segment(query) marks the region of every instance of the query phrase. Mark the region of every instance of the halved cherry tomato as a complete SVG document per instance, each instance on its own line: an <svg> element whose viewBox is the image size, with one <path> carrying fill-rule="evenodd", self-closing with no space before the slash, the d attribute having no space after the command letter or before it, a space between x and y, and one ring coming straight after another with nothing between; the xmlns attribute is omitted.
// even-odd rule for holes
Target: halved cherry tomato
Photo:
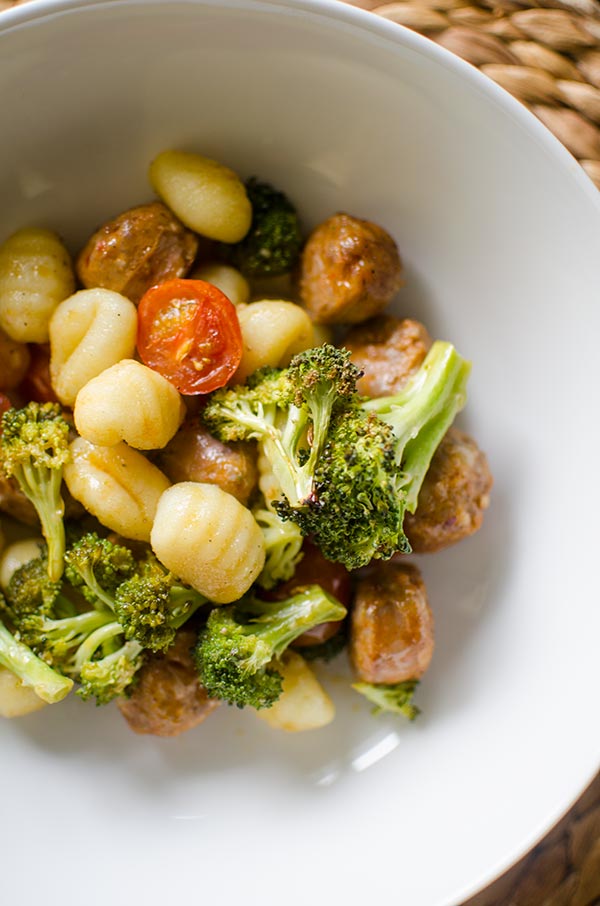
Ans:
<svg viewBox="0 0 600 906"><path fill-rule="evenodd" d="M144 294L138 308L138 352L143 362L171 382L182 394L191 395L208 393L223 386L238 368L242 354L242 335L235 307L227 297L214 285L200 280L174 279L153 287Z"/></svg>

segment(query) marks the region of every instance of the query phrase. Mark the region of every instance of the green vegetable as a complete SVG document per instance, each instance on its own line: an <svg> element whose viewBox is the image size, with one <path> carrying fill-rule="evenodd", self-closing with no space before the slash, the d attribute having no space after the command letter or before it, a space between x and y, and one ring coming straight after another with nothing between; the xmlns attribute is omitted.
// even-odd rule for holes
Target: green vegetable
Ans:
<svg viewBox="0 0 600 906"><path fill-rule="evenodd" d="M257 506L252 511L255 519L262 531L265 544L266 557L264 567L257 580L258 585L269 590L279 583L291 579L303 555L302 548L304 537L300 528L297 524L291 521L285 521L273 510L264 506Z"/></svg>
<svg viewBox="0 0 600 906"><path fill-rule="evenodd" d="M260 369L245 384L216 391L211 397L203 412L203 418L208 428L223 442L255 439L259 441L283 495L292 509L306 509L315 499L315 471L321 451L326 441L329 422L335 410L354 398L359 371L349 360L349 352L327 344L297 355L286 369Z"/></svg>
<svg viewBox="0 0 600 906"><path fill-rule="evenodd" d="M127 639L135 639L145 648L157 651L166 649L173 643L176 631L190 618L197 609L207 603L207 599L194 589L187 587L173 574L164 568L154 555L150 554L140 566L138 572L118 586L115 598L115 612Z"/></svg>
<svg viewBox="0 0 600 906"><path fill-rule="evenodd" d="M48 575L53 582L59 580L63 571L63 558L65 549L64 504L61 495L61 488L64 466L69 459L69 425L62 416L59 404L31 402L22 409L10 409L2 416L2 434L0 438L0 457L5 474L16 479L22 491L34 506L40 519L43 534L48 546Z"/></svg>
<svg viewBox="0 0 600 906"><path fill-rule="evenodd" d="M33 689L37 696L46 702L51 704L61 701L71 690L73 686L73 681L55 670L41 659L28 647L21 641L16 639L8 630L4 624L0 622L0 664L16 675L23 684Z"/></svg>
<svg viewBox="0 0 600 906"><path fill-rule="evenodd" d="M265 602L250 594L234 605L214 608L209 615L206 626L200 633L194 656L201 680L210 695L241 707L249 705L258 709L268 707L279 698L282 688L282 677L277 668L277 660L294 640L307 630L321 623L345 618L346 610L339 602L315 584L304 588L283 601Z"/></svg>
<svg viewBox="0 0 600 906"><path fill-rule="evenodd" d="M120 583L133 575L137 566L134 556L128 548L101 537L96 532L90 532L79 538L66 553L65 562L65 576L72 586L79 589L85 598L94 605L100 603L114 611L115 605L114 594Z"/></svg>
<svg viewBox="0 0 600 906"><path fill-rule="evenodd" d="M462 358L451 343L435 341L419 370L398 394L366 401L363 405L365 411L374 413L391 427L395 438L395 457L402 474L402 483L408 512L414 513L417 507L419 492L434 453L458 412L462 409L466 401L466 386L472 365Z"/></svg>
<svg viewBox="0 0 600 906"><path fill-rule="evenodd" d="M401 714L410 720L414 720L421 711L412 703L413 695L419 683L415 679L399 683L387 685L383 684L372 684L364 682L353 683L352 687L375 705L372 713L377 714L388 712Z"/></svg>
<svg viewBox="0 0 600 906"><path fill-rule="evenodd" d="M226 252L229 261L248 277L276 276L290 272L297 262L302 243L302 237L297 214L294 207L284 194L265 183L250 178L246 184L246 191L252 207L252 222L248 232L242 241L228 248Z"/></svg>

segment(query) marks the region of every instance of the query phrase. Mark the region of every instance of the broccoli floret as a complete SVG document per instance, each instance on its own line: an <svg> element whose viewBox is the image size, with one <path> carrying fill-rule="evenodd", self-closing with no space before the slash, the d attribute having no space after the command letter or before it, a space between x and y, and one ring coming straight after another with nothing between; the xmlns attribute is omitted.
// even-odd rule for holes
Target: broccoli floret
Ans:
<svg viewBox="0 0 600 906"><path fill-rule="evenodd" d="M123 581L133 575L136 569L136 561L132 553L128 548L101 537L96 532L89 532L75 542L65 555L65 576L72 586L78 588L86 599L94 605L99 602L114 611L115 606L114 595L117 588Z"/></svg>
<svg viewBox="0 0 600 906"><path fill-rule="evenodd" d="M42 531L48 546L48 575L52 581L58 581L62 575L65 546L64 503L61 496L61 488L64 466L69 459L69 425L62 416L60 405L52 403L31 402L22 409L10 409L2 416L2 433L0 439L0 456L5 474L16 479L22 491L34 506L40 519Z"/></svg>
<svg viewBox="0 0 600 906"><path fill-rule="evenodd" d="M347 612L340 603L316 584L298 590L294 595L282 601L265 602L250 594L236 604L213 609L194 649L194 657L201 680L210 695L241 707L249 705L258 709L271 706L280 696L282 688L282 677L277 668L277 660L292 642L304 632L323 622L343 619Z"/></svg>
<svg viewBox="0 0 600 906"><path fill-rule="evenodd" d="M401 476L396 465L394 437L390 427L373 415L367 414L358 405L342 411L332 419L326 442L317 465L315 475L315 499L305 511L294 511L285 501L274 504L282 518L296 520L304 535L310 535L327 559L342 563L349 569L365 566L374 558L387 559L397 551L411 551L403 529L405 505Z"/></svg>
<svg viewBox="0 0 600 906"><path fill-rule="evenodd" d="M57 671L81 684L77 691L83 699L95 694L98 704L107 702L124 691L142 662L141 654L142 646L137 642L129 643L124 636L124 628L104 599L92 592L87 584L78 583L88 598L79 598L77 604L63 593L63 583L51 583L44 569L45 560L41 557L22 566L12 577L8 587L5 607L21 641L31 647L39 658ZM115 563L122 562L115 556L111 564L109 556L105 574L96 563L92 576L99 574L107 581L117 582ZM86 547L82 545L80 556Z"/></svg>
<svg viewBox="0 0 600 906"><path fill-rule="evenodd" d="M284 194L268 184L260 182L253 178L246 182L246 189L252 208L252 221L249 231L242 241L226 249L226 256L241 272L250 277L278 276L290 272L296 264L302 244L302 238L298 217L294 207Z"/></svg>
<svg viewBox="0 0 600 906"><path fill-rule="evenodd" d="M173 643L176 631L188 620L199 607L207 603L207 599L196 590L186 586L175 576L164 568L153 555L149 555L139 572L119 585L115 597L115 613L123 628L126 640L136 639L143 647L157 651L166 649Z"/></svg>
<svg viewBox="0 0 600 906"><path fill-rule="evenodd" d="M80 686L78 690L78 695L85 700L91 697L95 697L97 706L106 704L115 698L123 695L135 680L136 674L142 664L142 646L135 640L126 642L116 650L99 659L87 660L83 663L79 672L79 678Z"/></svg>
<svg viewBox="0 0 600 906"><path fill-rule="evenodd" d="M414 679L400 683L387 685L383 684L374 684L363 682L352 683L352 687L375 705L372 713L379 714L384 712L399 713L413 721L421 711L411 702L419 682Z"/></svg>
<svg viewBox="0 0 600 906"><path fill-rule="evenodd" d="M315 468L326 439L329 422L334 411L354 398L356 382L361 373L349 360L349 352L327 344L297 355L286 369L264 369L259 371L244 385L216 391L203 411L203 418L208 428L223 442L256 439L270 464L282 494L292 509L306 509L314 499Z"/></svg>
<svg viewBox="0 0 600 906"><path fill-rule="evenodd" d="M55 670L41 659L27 646L10 633L4 624L0 622L0 664L15 674L24 685L31 687L38 697L50 704L61 701L71 690L73 686L73 681Z"/></svg>
<svg viewBox="0 0 600 906"><path fill-rule="evenodd" d="M406 507L410 513L414 513L417 507L419 491L436 449L456 416L466 403L466 387L472 364L463 359L452 344L436 340L429 351L421 367L398 394L366 401L363 405L366 411L374 413L391 427L395 438L395 457L400 470Z"/></svg>
<svg viewBox="0 0 600 906"><path fill-rule="evenodd" d="M257 580L258 585L269 590L279 583L286 581L294 575L295 570L303 555L302 548L304 537L300 528L297 524L291 521L285 521L273 510L264 506L257 506L252 511L255 519L262 531L265 544L266 557L264 566Z"/></svg>
<svg viewBox="0 0 600 906"><path fill-rule="evenodd" d="M50 614L57 614L61 616L73 615L76 609L75 604L63 594L61 581L55 582L50 579L48 574L47 553L43 548L39 556L23 564L15 570L10 579L6 591L5 610L13 621L18 622L20 617L31 613Z"/></svg>

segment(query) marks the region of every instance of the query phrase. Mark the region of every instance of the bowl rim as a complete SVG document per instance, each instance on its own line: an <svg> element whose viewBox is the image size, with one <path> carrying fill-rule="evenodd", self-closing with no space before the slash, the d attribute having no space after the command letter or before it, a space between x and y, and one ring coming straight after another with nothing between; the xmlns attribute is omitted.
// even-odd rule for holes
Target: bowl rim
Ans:
<svg viewBox="0 0 600 906"><path fill-rule="evenodd" d="M598 213L600 225L600 192L575 158L552 132L523 104L474 66L440 45L407 27L369 11L339 0L176 0L178 4L193 7L254 10L262 12L308 14L334 22L350 25L387 42L390 47L401 45L429 59L456 74L502 111L523 131L527 133L558 165L574 191L579 192ZM171 5L175 0L28 0L21 5L3 10L0 16L0 37L7 32L86 8L107 10L111 8ZM504 856L481 877L462 887L452 905L457 906L486 889L513 867L553 830L594 780L600 768L600 760L585 777L580 778L578 786L563 804L557 806L545 825L532 829L525 847Z"/></svg>
<svg viewBox="0 0 600 906"><path fill-rule="evenodd" d="M600 192L575 158L560 141L528 108L476 67L433 41L403 25L341 0L176 0L183 5L222 9L246 8L264 12L269 10L309 14L352 25L368 32L392 45L400 43L452 71L464 79L503 111L525 131L529 133L559 164L567 176L600 212ZM97 7L105 10L111 7L170 5L173 0L30 0L20 5L3 11L0 17L0 34L36 21L66 14L74 10Z"/></svg>

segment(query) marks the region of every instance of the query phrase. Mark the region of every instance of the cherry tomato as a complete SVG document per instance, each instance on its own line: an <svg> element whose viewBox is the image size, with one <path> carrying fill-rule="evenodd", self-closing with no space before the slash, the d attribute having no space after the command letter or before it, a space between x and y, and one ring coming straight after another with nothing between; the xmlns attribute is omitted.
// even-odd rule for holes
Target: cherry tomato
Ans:
<svg viewBox="0 0 600 906"><path fill-rule="evenodd" d="M141 299L138 309L138 351L143 362L166 378L184 395L204 394L224 386L237 369L242 355L242 335L235 307L227 297L214 285L200 280L174 279L150 288Z"/></svg>

